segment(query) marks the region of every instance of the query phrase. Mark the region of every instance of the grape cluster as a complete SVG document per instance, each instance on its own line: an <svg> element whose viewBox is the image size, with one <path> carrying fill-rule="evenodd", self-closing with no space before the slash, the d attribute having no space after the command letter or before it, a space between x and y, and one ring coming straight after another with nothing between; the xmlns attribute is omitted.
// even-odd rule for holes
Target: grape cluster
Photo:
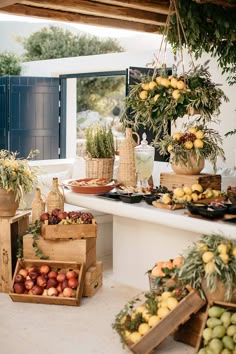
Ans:
<svg viewBox="0 0 236 354"><path fill-rule="evenodd" d="M92 214L88 212L86 214L84 211L80 217L81 221L85 224L91 224L92 222L93 216Z"/></svg>
<svg viewBox="0 0 236 354"><path fill-rule="evenodd" d="M195 134L188 132L185 133L181 136L179 141L182 143L187 142L185 141L190 141L194 142L196 139L196 138Z"/></svg>
<svg viewBox="0 0 236 354"><path fill-rule="evenodd" d="M92 214L88 212L74 211L67 212L56 208L50 213L46 212L42 214L41 215L40 220L46 224L50 225L61 224L92 224L93 216Z"/></svg>

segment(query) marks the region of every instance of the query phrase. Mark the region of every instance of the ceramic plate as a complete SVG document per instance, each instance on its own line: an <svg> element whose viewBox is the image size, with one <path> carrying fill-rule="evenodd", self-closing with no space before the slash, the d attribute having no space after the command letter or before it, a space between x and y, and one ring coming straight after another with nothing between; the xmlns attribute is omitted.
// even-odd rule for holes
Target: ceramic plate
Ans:
<svg viewBox="0 0 236 354"><path fill-rule="evenodd" d="M106 193L110 191L118 185L114 181L110 182L109 181L105 179L85 178L84 179L72 180L67 180L63 182L64 185L69 188L72 192L84 194L97 194Z"/></svg>

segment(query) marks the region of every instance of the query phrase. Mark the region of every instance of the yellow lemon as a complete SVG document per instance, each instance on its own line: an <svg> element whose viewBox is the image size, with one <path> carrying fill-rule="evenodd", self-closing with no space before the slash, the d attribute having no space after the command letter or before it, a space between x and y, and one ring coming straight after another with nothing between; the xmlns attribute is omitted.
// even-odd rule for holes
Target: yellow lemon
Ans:
<svg viewBox="0 0 236 354"><path fill-rule="evenodd" d="M198 194L196 193L192 193L191 196L193 202L194 202L198 201L199 197L198 199Z"/></svg>
<svg viewBox="0 0 236 354"><path fill-rule="evenodd" d="M146 323L141 323L138 328L138 331L141 336L144 336L150 329L149 325Z"/></svg>
<svg viewBox="0 0 236 354"><path fill-rule="evenodd" d="M137 307L135 311L137 312L135 313L143 313L146 309L147 308L143 305L138 307Z"/></svg>
<svg viewBox="0 0 236 354"><path fill-rule="evenodd" d="M161 299L163 300L167 300L172 294L170 291L164 291L161 295Z"/></svg>
<svg viewBox="0 0 236 354"><path fill-rule="evenodd" d="M134 332L130 334L129 339L132 343L137 343L142 337L140 333L138 332Z"/></svg>
<svg viewBox="0 0 236 354"><path fill-rule="evenodd" d="M178 305L178 301L177 299L173 297L169 297L167 300L167 308L168 306L169 310L173 310Z"/></svg>
<svg viewBox="0 0 236 354"><path fill-rule="evenodd" d="M193 134L195 134L197 131L198 130L194 127L192 127L188 129L189 132Z"/></svg>
<svg viewBox="0 0 236 354"><path fill-rule="evenodd" d="M179 187L177 188L175 188L173 192L174 193L174 197L175 196L178 198L182 198L184 195L185 194L183 188Z"/></svg>
<svg viewBox="0 0 236 354"><path fill-rule="evenodd" d="M168 315L170 311L167 307L160 307L157 312L158 318L159 316L161 320L162 319Z"/></svg>
<svg viewBox="0 0 236 354"><path fill-rule="evenodd" d="M173 88L177 88L177 82L178 82L176 78L171 78L171 85Z"/></svg>
<svg viewBox="0 0 236 354"><path fill-rule="evenodd" d="M212 191L214 195L214 197L218 197L221 196L221 191L219 190L212 190Z"/></svg>
<svg viewBox="0 0 236 354"><path fill-rule="evenodd" d="M198 130L195 135L196 135L197 139L203 139L204 136L204 132L200 130Z"/></svg>
<svg viewBox="0 0 236 354"><path fill-rule="evenodd" d="M232 251L233 256L236 256L236 247L234 247Z"/></svg>
<svg viewBox="0 0 236 354"><path fill-rule="evenodd" d="M175 132L172 136L174 140L175 140L179 141L182 135L183 134L179 132Z"/></svg>
<svg viewBox="0 0 236 354"><path fill-rule="evenodd" d="M197 242L196 246L197 244L197 250L201 252L205 252L208 251L208 247L206 243L205 245L205 243L200 241L201 242Z"/></svg>
<svg viewBox="0 0 236 354"><path fill-rule="evenodd" d="M203 262L206 263L207 263L213 260L214 258L214 253L210 251L207 251L203 253L202 258Z"/></svg>
<svg viewBox="0 0 236 354"><path fill-rule="evenodd" d="M187 195L191 195L192 193L192 189L190 187L186 186L184 186L183 189L185 194Z"/></svg>
<svg viewBox="0 0 236 354"><path fill-rule="evenodd" d="M149 89L151 90L158 85L157 84L155 81L151 81L148 85L149 85Z"/></svg>
<svg viewBox="0 0 236 354"><path fill-rule="evenodd" d="M161 78L160 83L161 85L168 88L170 85L170 80L166 78Z"/></svg>
<svg viewBox="0 0 236 354"><path fill-rule="evenodd" d="M186 195L188 194L184 195L183 200L183 201L190 202L192 201L192 199L191 195Z"/></svg>
<svg viewBox="0 0 236 354"><path fill-rule="evenodd" d="M148 324L151 328L153 327L160 322L161 319L156 315L152 315L154 316L151 316L148 322Z"/></svg>
<svg viewBox="0 0 236 354"><path fill-rule="evenodd" d="M144 319L146 319L144 320L148 322L149 318L150 320L151 315L147 309L145 309L142 314Z"/></svg>
<svg viewBox="0 0 236 354"><path fill-rule="evenodd" d="M162 77L160 76L156 78L157 85L158 84L162 83L161 82Z"/></svg>
<svg viewBox="0 0 236 354"><path fill-rule="evenodd" d="M177 81L177 85L176 83L178 89L181 90L182 90L186 87L185 83L181 80Z"/></svg>
<svg viewBox="0 0 236 354"><path fill-rule="evenodd" d="M219 256L222 260L224 264L228 264L229 260L229 255L226 253L221 253Z"/></svg>
<svg viewBox="0 0 236 354"><path fill-rule="evenodd" d="M149 83L145 83L141 84L142 89L145 90L149 90Z"/></svg>
<svg viewBox="0 0 236 354"><path fill-rule="evenodd" d="M216 269L215 264L213 261L208 262L207 265L206 263L204 267L205 271L206 274L210 274L214 273Z"/></svg>
<svg viewBox="0 0 236 354"><path fill-rule="evenodd" d="M172 92L172 97L176 100L178 100L181 95L179 90L177 89Z"/></svg>
<svg viewBox="0 0 236 354"><path fill-rule="evenodd" d="M194 147L199 149L203 148L204 144L202 140L200 139L196 139L194 142Z"/></svg>
<svg viewBox="0 0 236 354"><path fill-rule="evenodd" d="M186 141L184 144L185 148L189 150L191 150L193 148L193 144L192 141Z"/></svg>
<svg viewBox="0 0 236 354"><path fill-rule="evenodd" d="M171 204L171 200L172 202L170 195L168 194L164 194L161 199L162 203L167 204L165 205Z"/></svg>
<svg viewBox="0 0 236 354"><path fill-rule="evenodd" d="M144 100L147 99L148 95L148 92L145 90L144 90L140 92L139 95L140 99Z"/></svg>
<svg viewBox="0 0 236 354"><path fill-rule="evenodd" d="M131 332L127 330L125 330L124 335L125 338L128 339L129 339L129 337L131 334Z"/></svg>
<svg viewBox="0 0 236 354"><path fill-rule="evenodd" d="M197 191L201 193L203 192L203 188L200 184L196 183L192 185L191 188L193 192L196 191Z"/></svg>
<svg viewBox="0 0 236 354"><path fill-rule="evenodd" d="M156 94L153 98L154 102L156 102L160 96L160 94Z"/></svg>
<svg viewBox="0 0 236 354"><path fill-rule="evenodd" d="M173 150L173 146L172 145L168 145L167 150L169 153Z"/></svg>
<svg viewBox="0 0 236 354"><path fill-rule="evenodd" d="M217 249L219 253L226 254L227 252L227 245L225 244L222 244L218 245Z"/></svg>

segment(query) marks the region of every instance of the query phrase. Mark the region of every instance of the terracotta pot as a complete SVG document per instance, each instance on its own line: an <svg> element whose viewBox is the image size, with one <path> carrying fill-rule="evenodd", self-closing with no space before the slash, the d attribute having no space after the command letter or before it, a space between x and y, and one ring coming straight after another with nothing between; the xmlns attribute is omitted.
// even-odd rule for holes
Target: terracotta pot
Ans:
<svg viewBox="0 0 236 354"><path fill-rule="evenodd" d="M19 202L15 200L15 193L13 192L7 192L6 190L2 189L0 189L0 217L4 216L8 217L13 216L16 214L16 211L19 206Z"/></svg>
<svg viewBox="0 0 236 354"><path fill-rule="evenodd" d="M234 289L232 293L232 295L230 299L226 299L226 289L223 283L219 280L217 282L216 290L212 291L209 290L209 288L207 288L206 281L207 280L203 279L202 284L202 288L206 297L208 302L211 304L216 301L226 302L230 302L235 303L236 299L236 290Z"/></svg>
<svg viewBox="0 0 236 354"><path fill-rule="evenodd" d="M205 163L205 161L203 158L201 159L197 162L195 157L193 156L190 157L191 167L180 163L176 164L172 163L171 166L173 170L176 174L187 175L196 175L200 174L200 173L204 167Z"/></svg>

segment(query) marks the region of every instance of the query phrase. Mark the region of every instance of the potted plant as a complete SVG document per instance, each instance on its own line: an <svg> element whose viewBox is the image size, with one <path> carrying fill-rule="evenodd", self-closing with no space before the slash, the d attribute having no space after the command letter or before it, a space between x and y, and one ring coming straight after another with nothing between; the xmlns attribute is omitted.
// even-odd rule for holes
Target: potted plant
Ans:
<svg viewBox="0 0 236 354"><path fill-rule="evenodd" d="M219 108L223 99L226 101L228 100L223 91L216 84L211 81L207 66L208 62L203 65L200 65L179 76L176 75L168 76L163 73L162 75L157 74L158 70L152 77L148 76L142 76L140 82L132 86L130 91L125 100L125 112L122 116L122 121L125 126L130 126L137 130L140 125L153 129L157 139L162 132L167 133L168 129L168 123L173 122L187 114L189 115L198 114L197 120L205 123L213 120L220 112Z"/></svg>
<svg viewBox="0 0 236 354"><path fill-rule="evenodd" d="M215 171L216 169L217 156L225 159L223 150L221 146L222 140L218 132L202 125L188 126L183 132L176 132L171 135L166 134L163 139L156 143L155 145L159 150L160 154L163 155L170 153L170 162L175 173L180 174L199 174L204 166L205 159L208 159L212 164Z"/></svg>
<svg viewBox="0 0 236 354"><path fill-rule="evenodd" d="M115 153L114 139L111 127L106 126L101 124L96 124L87 128L85 132L86 143L85 147L86 153L86 177L91 178L105 178L109 180L113 178L114 159Z"/></svg>
<svg viewBox="0 0 236 354"><path fill-rule="evenodd" d="M28 160L34 157L37 151L31 151L26 159L17 159L17 153L6 150L0 150L0 212L0 216L13 216L18 208L20 200L24 195L24 193L27 193L33 190L37 180L37 170L29 166Z"/></svg>

